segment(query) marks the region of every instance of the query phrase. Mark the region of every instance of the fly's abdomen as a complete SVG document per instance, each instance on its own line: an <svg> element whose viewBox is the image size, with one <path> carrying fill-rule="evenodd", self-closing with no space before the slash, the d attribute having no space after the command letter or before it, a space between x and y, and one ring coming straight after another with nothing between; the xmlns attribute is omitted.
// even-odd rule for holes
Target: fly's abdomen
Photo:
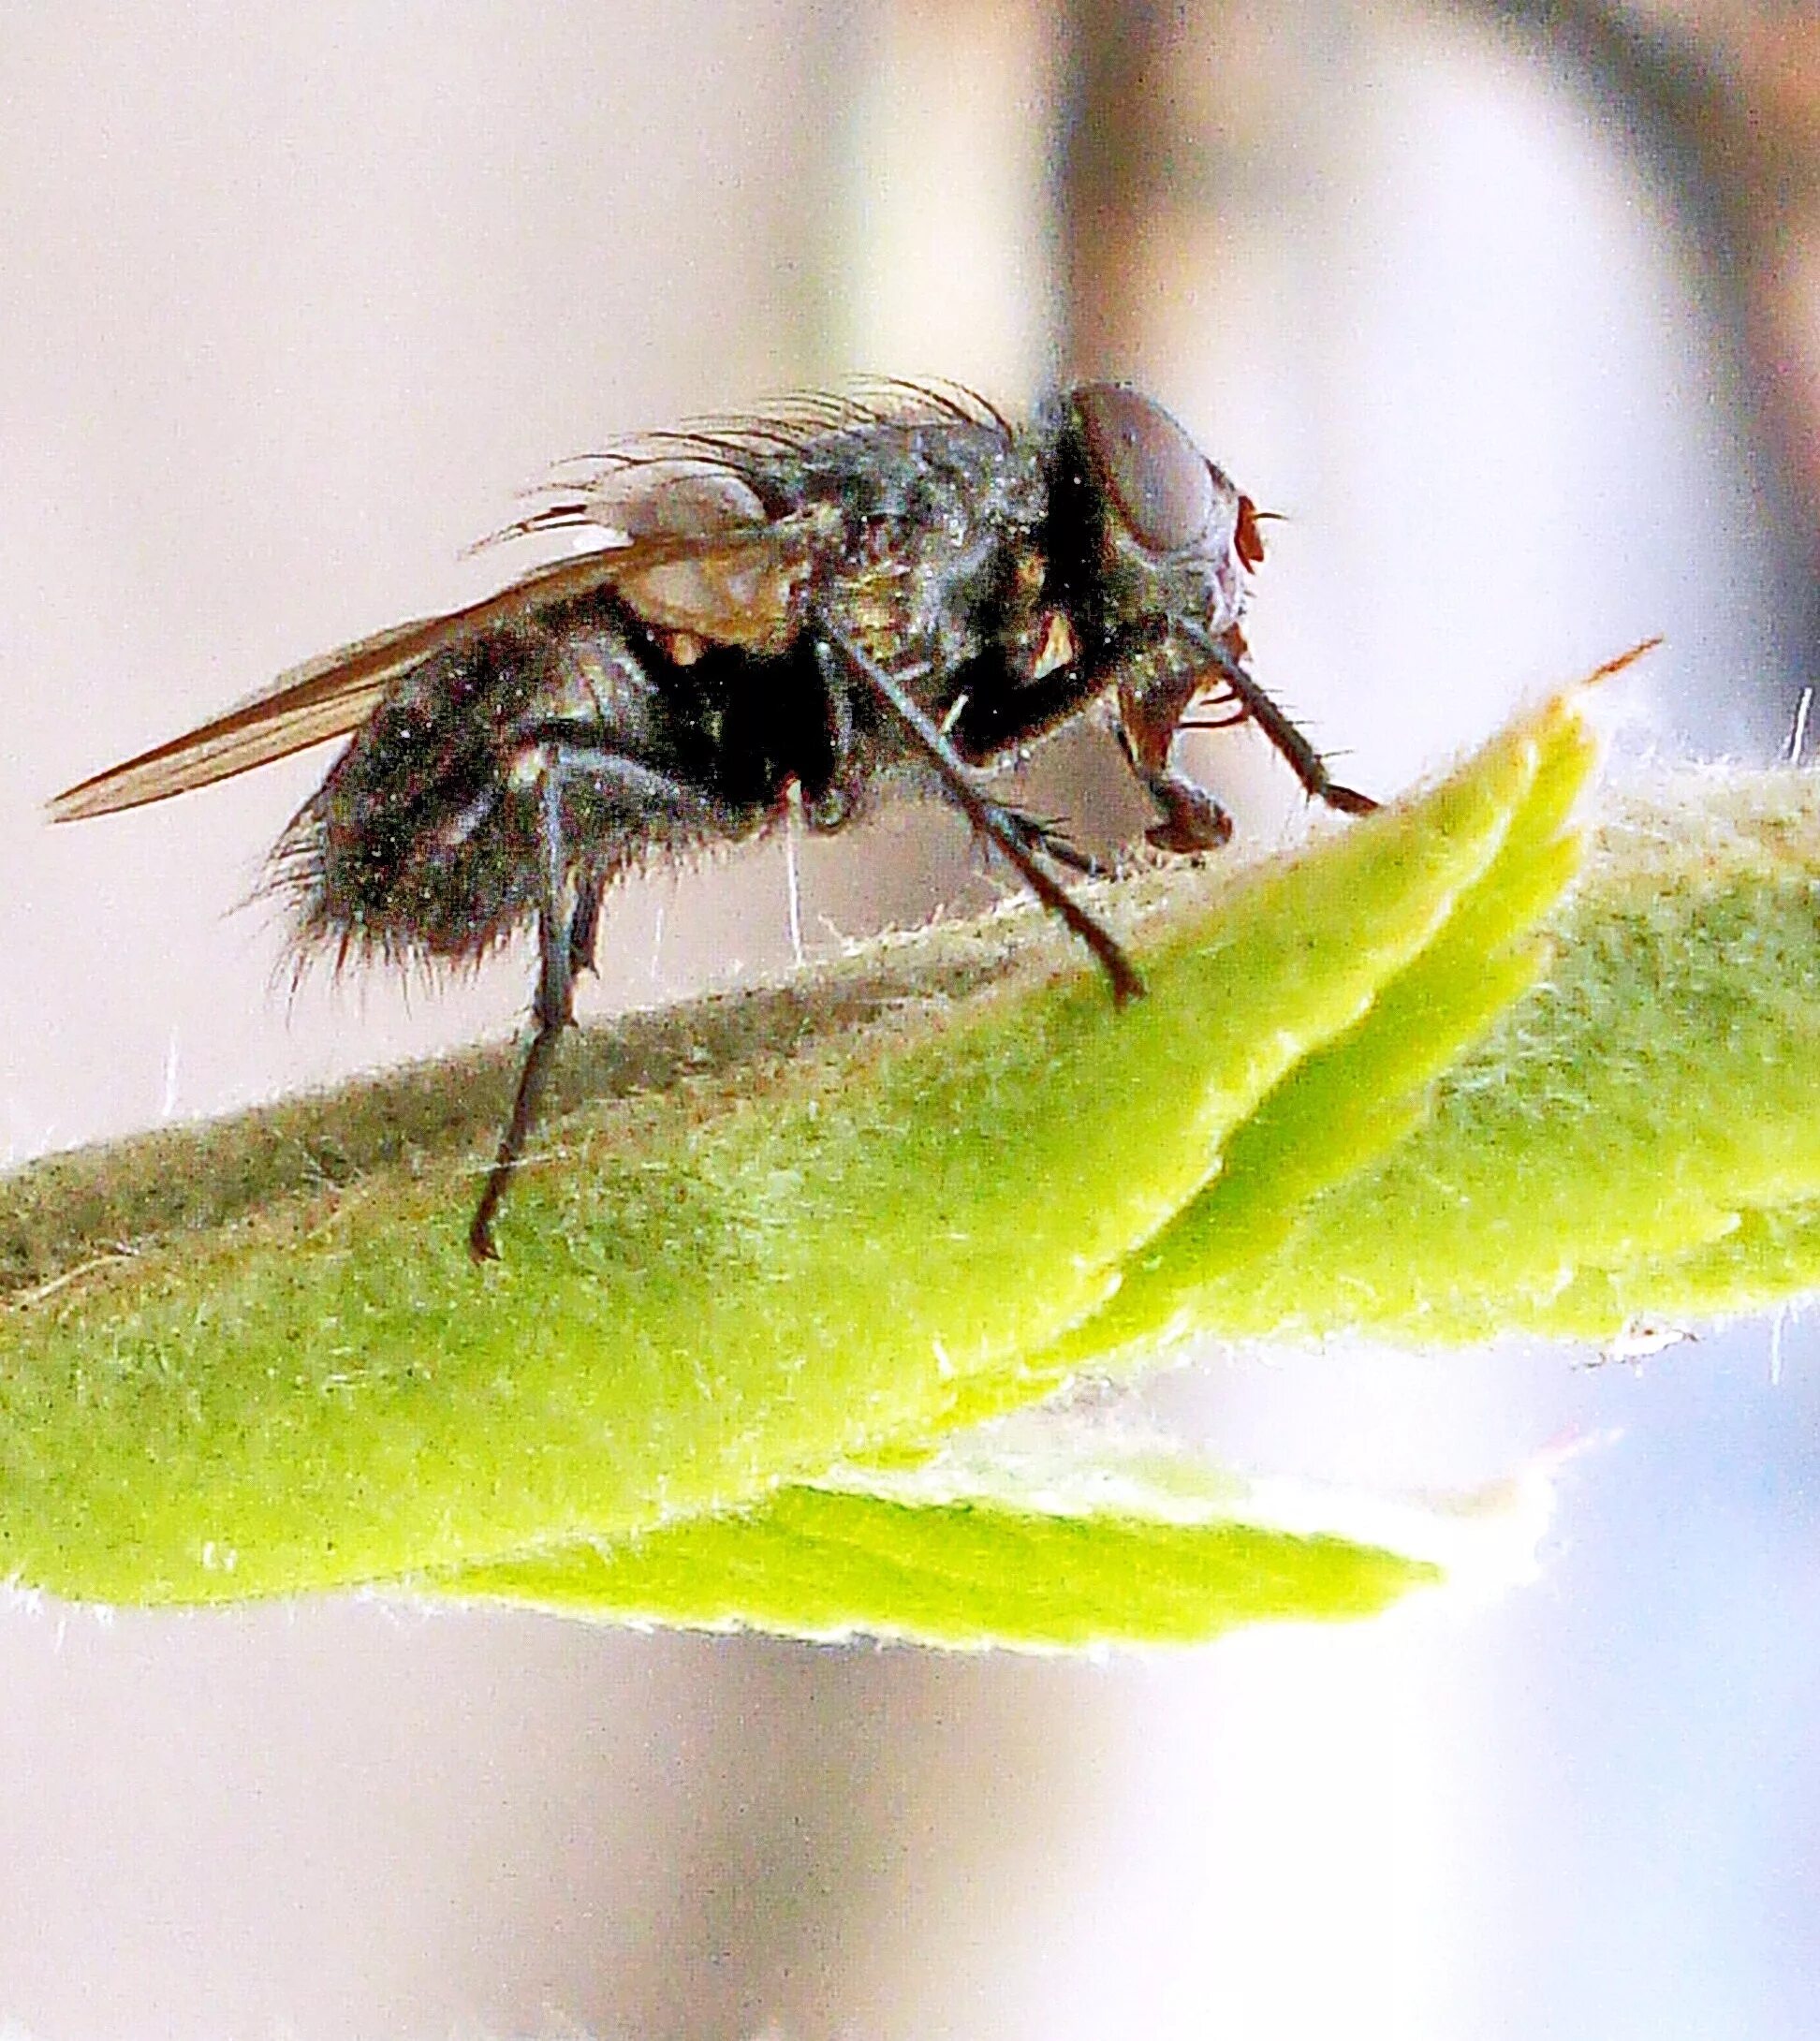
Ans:
<svg viewBox="0 0 1820 2041"><path fill-rule="evenodd" d="M600 884L653 857L739 839L764 825L793 770L746 742L747 716L771 697L763 663L723 649L682 664L608 602L555 616L542 630L496 633L442 653L401 678L283 837L274 865L277 884L294 895L301 942L336 955L464 962L485 954L536 917L553 866L568 884ZM544 795L553 782L555 823Z"/></svg>
<svg viewBox="0 0 1820 2041"><path fill-rule="evenodd" d="M532 634L499 634L439 654L401 678L284 835L274 863L277 883L294 895L301 941L346 958L359 954L451 960L477 957L505 938L535 910L541 872L536 789L522 786L513 731L549 672L549 646Z"/></svg>

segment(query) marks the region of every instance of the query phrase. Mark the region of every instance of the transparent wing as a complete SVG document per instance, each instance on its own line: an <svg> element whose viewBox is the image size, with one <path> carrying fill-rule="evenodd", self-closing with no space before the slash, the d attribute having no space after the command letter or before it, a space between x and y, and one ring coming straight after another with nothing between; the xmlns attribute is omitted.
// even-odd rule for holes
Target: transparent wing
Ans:
<svg viewBox="0 0 1820 2041"><path fill-rule="evenodd" d="M614 587L634 610L657 626L753 650L768 649L786 637L816 520L802 517L707 536L660 535L539 567L502 591L463 609L395 626L291 668L260 695L210 722L65 790L48 807L53 821L77 820L150 803L243 772L360 727L396 678L432 656L602 588Z"/></svg>

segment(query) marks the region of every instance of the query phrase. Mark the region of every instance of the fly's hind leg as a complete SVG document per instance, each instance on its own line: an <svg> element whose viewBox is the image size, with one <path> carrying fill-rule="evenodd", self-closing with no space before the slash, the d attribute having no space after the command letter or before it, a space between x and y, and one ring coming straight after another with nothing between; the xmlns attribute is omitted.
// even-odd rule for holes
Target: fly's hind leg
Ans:
<svg viewBox="0 0 1820 2041"><path fill-rule="evenodd" d="M701 798L669 777L620 755L565 743L537 746L543 870L537 921L539 965L532 1012L533 1029L508 1119L467 1236L470 1255L477 1264L499 1258L492 1225L536 1123L563 1031L573 1023L576 977L593 969L607 876L597 870L583 874L569 905L568 852L563 822L562 791L565 782L579 780L616 790L646 813L694 819L704 807Z"/></svg>
<svg viewBox="0 0 1820 2041"><path fill-rule="evenodd" d="M565 909L567 885L561 803L562 775L559 751L553 746L545 750L539 782L544 884L537 915L539 968L533 1006L533 1033L496 1157L469 1228L468 1253L477 1263L499 1258L492 1223L536 1122L562 1031L573 1021L575 978L583 958L591 965L600 897L600 886L584 887L572 910Z"/></svg>

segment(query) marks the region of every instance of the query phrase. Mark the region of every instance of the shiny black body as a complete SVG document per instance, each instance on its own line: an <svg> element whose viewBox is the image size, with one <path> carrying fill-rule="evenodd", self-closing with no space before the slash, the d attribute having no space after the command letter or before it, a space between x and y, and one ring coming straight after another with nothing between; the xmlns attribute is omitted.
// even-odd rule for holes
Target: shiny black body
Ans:
<svg viewBox="0 0 1820 2041"><path fill-rule="evenodd" d="M1355 813L1372 803L1342 786L1250 676L1240 624L1249 572L1263 557L1255 510L1159 405L1119 385L1086 384L1064 393L1029 426L1015 426L972 397L891 387L875 402L815 399L765 417L640 441L604 458L512 531L589 530L602 549L537 573L476 609L389 633L289 675L270 697L62 796L53 812L71 817L160 798L347 728L352 742L279 843L275 877L292 895L304 945L401 961L473 960L534 922L541 947L535 1033L501 1153L469 1237L477 1259L492 1255L492 1217L533 1123L550 1057L573 1011L574 975L593 962L605 889L629 867L761 832L799 799L812 828L839 830L891 778L948 797L1094 953L1121 999L1142 991L1134 966L1051 869L1082 864L1059 835L987 794L982 773L1107 697L1128 758L1159 810L1151 842L1175 852L1212 848L1230 833L1225 811L1173 764L1172 742L1195 702L1262 727L1313 795Z"/></svg>
<svg viewBox="0 0 1820 2041"><path fill-rule="evenodd" d="M541 901L543 825L537 784L522 766L552 742L634 769L564 773L560 816L572 884L585 888L663 854L752 837L779 817L794 786L813 827L838 829L867 804L887 771L930 780L929 760L873 693L829 670L821 645L831 622L894 673L938 726L962 705L948 736L964 760L988 765L1036 738L1077 708L1076 691L1029 681L1042 650L1039 619L1059 595L1049 446L1043 437L939 409L829 429L717 436L714 460L754 494L768 522L797 519L813 534L812 593L798 627L755 649L651 623L616 587L605 586L439 653L396 683L284 838L279 871L297 897L304 938L399 958L463 959L487 950L534 916ZM1063 512L1074 583L1085 593L1079 531ZM575 522L609 519L619 505L577 498Z"/></svg>

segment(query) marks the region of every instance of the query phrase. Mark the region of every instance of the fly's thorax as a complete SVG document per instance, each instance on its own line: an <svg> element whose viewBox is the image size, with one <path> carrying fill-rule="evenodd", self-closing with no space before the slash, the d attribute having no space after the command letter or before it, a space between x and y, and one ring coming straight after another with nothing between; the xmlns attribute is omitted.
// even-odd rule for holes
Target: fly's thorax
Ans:
<svg viewBox="0 0 1820 2041"><path fill-rule="evenodd" d="M817 439L789 458L785 493L795 507L822 502L837 505L849 527L871 523L948 527L959 532L981 522L1033 518L1041 511L1042 487L1036 447L1028 433L1007 432L992 424L942 418L888 420Z"/></svg>
<svg viewBox="0 0 1820 2041"><path fill-rule="evenodd" d="M827 565L820 598L846 631L888 669L910 682L922 672L952 672L973 660L1008 628L1041 635L1034 622L1044 569L1025 570L1047 499L1035 445L1027 434L1010 435L990 427L943 421L901 426L857 442L812 479L841 506L844 532L839 554Z"/></svg>

